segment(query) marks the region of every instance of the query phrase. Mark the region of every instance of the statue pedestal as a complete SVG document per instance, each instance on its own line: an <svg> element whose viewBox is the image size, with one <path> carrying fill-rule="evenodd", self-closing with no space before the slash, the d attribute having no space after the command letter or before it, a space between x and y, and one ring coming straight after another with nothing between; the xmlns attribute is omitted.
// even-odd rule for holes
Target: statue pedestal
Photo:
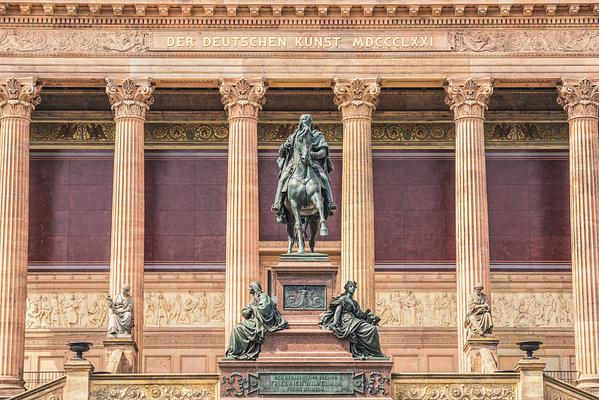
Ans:
<svg viewBox="0 0 599 400"><path fill-rule="evenodd" d="M137 369L137 361L138 349L134 340L130 337L108 337L102 342L105 349L105 371L111 373L134 373Z"/></svg>
<svg viewBox="0 0 599 400"><path fill-rule="evenodd" d="M469 367L469 372L476 373L492 373L496 372L498 368L497 357L497 348L499 340L493 337L472 337L467 339L464 349Z"/></svg>
<svg viewBox="0 0 599 400"><path fill-rule="evenodd" d="M337 339L332 332L319 328L320 316L327 308L336 290L337 267L332 265L327 255L322 254L282 255L279 264L272 268L274 285L272 294L277 300L277 309L289 323L289 328L269 334L265 338L257 361L220 360L221 386L221 399L236 399L242 397L254 397L272 399L292 398L297 399L350 399L358 397L367 397L377 399L391 399L391 382L392 360L354 360L349 350L349 342Z"/></svg>
<svg viewBox="0 0 599 400"><path fill-rule="evenodd" d="M277 308L289 323L290 327L317 327L321 314L325 311L333 296L336 286L337 267L332 265L327 254L307 254L303 255L293 254L286 254L281 256L280 262L272 268L274 285L272 296L277 299Z"/></svg>

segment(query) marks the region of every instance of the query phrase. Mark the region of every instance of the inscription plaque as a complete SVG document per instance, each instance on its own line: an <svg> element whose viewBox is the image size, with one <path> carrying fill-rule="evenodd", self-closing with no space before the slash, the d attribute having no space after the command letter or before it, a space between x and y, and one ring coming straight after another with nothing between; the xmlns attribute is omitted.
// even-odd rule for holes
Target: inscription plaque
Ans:
<svg viewBox="0 0 599 400"><path fill-rule="evenodd" d="M337 31L337 32L307 34L296 32L267 31L258 33L250 32L231 33L230 31L197 31L195 32L169 32L151 33L151 38L149 46L149 51L215 51L222 52L231 51L235 52L246 51L303 51L307 52L318 51L336 52L375 51L403 52L408 51L446 51L450 50L448 34L431 31L414 32L410 31L389 31L384 34L372 31L358 32Z"/></svg>
<svg viewBox="0 0 599 400"><path fill-rule="evenodd" d="M340 395L350 395L354 393L353 373L343 373L345 372L333 373L322 372L308 373L299 372L297 373L259 373L259 385L258 394L262 395L305 394Z"/></svg>
<svg viewBox="0 0 599 400"><path fill-rule="evenodd" d="M326 285L283 285L283 309L306 310L324 310L326 305Z"/></svg>

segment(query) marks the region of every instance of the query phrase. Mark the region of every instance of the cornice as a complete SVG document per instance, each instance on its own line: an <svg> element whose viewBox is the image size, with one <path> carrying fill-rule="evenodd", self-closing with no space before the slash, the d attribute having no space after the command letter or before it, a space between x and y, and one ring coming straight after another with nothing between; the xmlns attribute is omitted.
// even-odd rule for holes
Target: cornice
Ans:
<svg viewBox="0 0 599 400"><path fill-rule="evenodd" d="M426 1L416 1L406 4L400 4L391 1L383 2L372 0L363 1L358 4L345 1L285 2L285 4L262 1L247 1L227 2L220 0L198 4L185 3L178 1L151 1L127 2L123 0L113 0L108 4L95 1L81 3L68 1L43 3L34 1L19 0L8 3L0 3L0 14L9 16L40 17L56 16L75 17L97 17L125 19L140 17L167 20L182 20L200 17L226 20L235 24L234 19L242 18L246 21L258 21L269 18L280 20L296 21L299 25L303 21L312 21L325 25L329 20L354 21L361 19L363 24L367 21L380 20L392 21L395 17L415 19L422 17L440 18L447 17L497 17L501 18L516 17L590 16L599 14L599 5L570 0L556 2L534 1L523 1L511 4L499 1L484 2L468 0L446 4L433 3Z"/></svg>

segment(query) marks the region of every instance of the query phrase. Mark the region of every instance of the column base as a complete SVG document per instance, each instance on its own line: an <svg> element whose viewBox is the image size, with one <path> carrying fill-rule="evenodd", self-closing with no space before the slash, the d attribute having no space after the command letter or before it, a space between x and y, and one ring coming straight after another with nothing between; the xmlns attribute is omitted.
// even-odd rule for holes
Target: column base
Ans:
<svg viewBox="0 0 599 400"><path fill-rule="evenodd" d="M477 373L492 373L496 372L498 368L497 357L497 348L499 340L493 337L470 337L467 341L463 348L468 365L468 372Z"/></svg>
<svg viewBox="0 0 599 400"><path fill-rule="evenodd" d="M11 397L21 393L25 391L25 384L24 380L13 377L0 377L0 399L7 399Z"/></svg>
<svg viewBox="0 0 599 400"><path fill-rule="evenodd" d="M135 373L137 370L138 349L135 341L129 337L118 337L114 338L108 338L103 341L103 343L105 350L105 371L111 373Z"/></svg>
<svg viewBox="0 0 599 400"><path fill-rule="evenodd" d="M588 392L599 396L599 376L595 375L581 375L577 380L577 388Z"/></svg>

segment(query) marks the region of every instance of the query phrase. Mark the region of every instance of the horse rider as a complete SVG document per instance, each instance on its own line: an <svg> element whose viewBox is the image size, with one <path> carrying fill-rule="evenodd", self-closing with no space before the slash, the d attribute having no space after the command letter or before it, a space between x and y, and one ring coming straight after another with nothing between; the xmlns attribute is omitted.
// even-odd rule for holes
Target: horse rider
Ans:
<svg viewBox="0 0 599 400"><path fill-rule="evenodd" d="M332 164L329 158L329 151L328 144L322 132L314 129L311 115L305 114L300 117L298 129L297 128L280 147L277 163L280 170L278 183L274 202L271 208L272 211L278 214L278 221L283 222L281 215L281 206L283 198L283 194L287 192L287 183L289 178L292 174L295 167L292 162L293 158L293 147L295 139L299 134L305 131L312 135L312 147L310 151L311 164L320 180L325 204L325 206L328 210L328 214L332 215L337 208L337 204L334 202L329 177L329 173L333 169Z"/></svg>

